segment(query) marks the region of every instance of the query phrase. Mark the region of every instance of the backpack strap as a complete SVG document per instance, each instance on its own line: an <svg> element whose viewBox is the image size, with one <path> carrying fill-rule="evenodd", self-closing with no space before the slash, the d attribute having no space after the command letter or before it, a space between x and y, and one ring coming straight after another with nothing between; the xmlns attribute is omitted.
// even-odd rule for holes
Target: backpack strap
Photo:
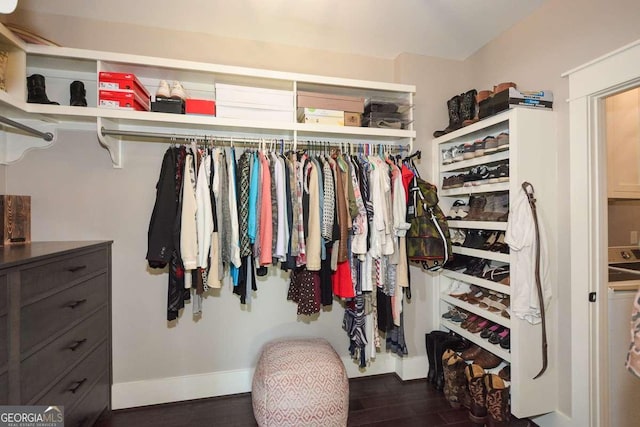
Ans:
<svg viewBox="0 0 640 427"><path fill-rule="evenodd" d="M444 246L444 260L440 265L429 268L430 271L438 271L442 269L449 259L447 240L441 227L437 220L432 207L428 207L428 210L431 220L438 231L439 235ZM425 208L427 203L424 203Z"/></svg>

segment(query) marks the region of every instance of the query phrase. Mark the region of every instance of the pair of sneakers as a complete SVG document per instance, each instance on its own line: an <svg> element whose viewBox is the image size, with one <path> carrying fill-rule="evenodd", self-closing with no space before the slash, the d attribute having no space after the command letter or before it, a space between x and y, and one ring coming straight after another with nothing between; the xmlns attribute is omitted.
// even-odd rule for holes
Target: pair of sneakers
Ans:
<svg viewBox="0 0 640 427"><path fill-rule="evenodd" d="M184 88L180 82L174 81L170 89L168 82L162 79L159 84L158 88L156 92L156 99L161 98L167 98L187 100L186 92Z"/></svg>

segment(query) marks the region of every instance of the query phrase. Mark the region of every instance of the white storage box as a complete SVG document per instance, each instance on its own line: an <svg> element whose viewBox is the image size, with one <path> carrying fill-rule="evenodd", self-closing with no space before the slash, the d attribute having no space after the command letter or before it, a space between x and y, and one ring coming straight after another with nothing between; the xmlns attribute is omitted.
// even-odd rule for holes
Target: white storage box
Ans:
<svg viewBox="0 0 640 427"><path fill-rule="evenodd" d="M293 109L289 110L272 108L263 108L257 104L237 103L220 101L216 101L216 116L219 118L225 118L249 120L264 121L285 122L290 123L294 122L294 116Z"/></svg>
<svg viewBox="0 0 640 427"><path fill-rule="evenodd" d="M216 97L217 105L224 105L224 103L237 103L249 105L253 105L254 107L278 110L283 110L292 112L294 107L294 95L293 91L280 90L225 84L215 83Z"/></svg>

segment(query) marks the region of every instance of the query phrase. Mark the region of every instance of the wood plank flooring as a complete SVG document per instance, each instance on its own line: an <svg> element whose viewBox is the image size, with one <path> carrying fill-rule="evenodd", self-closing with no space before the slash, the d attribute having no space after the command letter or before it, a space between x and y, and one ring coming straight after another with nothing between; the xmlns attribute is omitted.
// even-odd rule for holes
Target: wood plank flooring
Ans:
<svg viewBox="0 0 640 427"><path fill-rule="evenodd" d="M393 374L350 379L350 394L348 426L392 426L396 427L425 426L468 427L474 425L467 419L468 411L463 409L452 409L446 401L442 393L436 391L426 380L402 381ZM257 425L253 416L250 392L243 394L113 411L110 417L97 422L96 427L175 427L186 426L193 427L206 426L225 427L229 426L246 427ZM532 421L512 419L510 426L530 427L537 426Z"/></svg>

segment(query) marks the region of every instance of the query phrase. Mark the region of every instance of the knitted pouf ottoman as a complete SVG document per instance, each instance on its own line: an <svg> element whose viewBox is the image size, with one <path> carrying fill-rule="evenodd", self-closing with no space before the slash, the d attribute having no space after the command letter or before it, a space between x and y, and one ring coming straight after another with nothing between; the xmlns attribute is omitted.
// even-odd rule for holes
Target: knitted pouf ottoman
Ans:
<svg viewBox="0 0 640 427"><path fill-rule="evenodd" d="M320 427L339 426L347 426L349 391L348 381L343 363L328 341L318 338L288 339L272 341L265 345L259 358L253 378L252 389L252 400L254 415L259 427L279 427L288 426L297 427L316 426Z"/></svg>

